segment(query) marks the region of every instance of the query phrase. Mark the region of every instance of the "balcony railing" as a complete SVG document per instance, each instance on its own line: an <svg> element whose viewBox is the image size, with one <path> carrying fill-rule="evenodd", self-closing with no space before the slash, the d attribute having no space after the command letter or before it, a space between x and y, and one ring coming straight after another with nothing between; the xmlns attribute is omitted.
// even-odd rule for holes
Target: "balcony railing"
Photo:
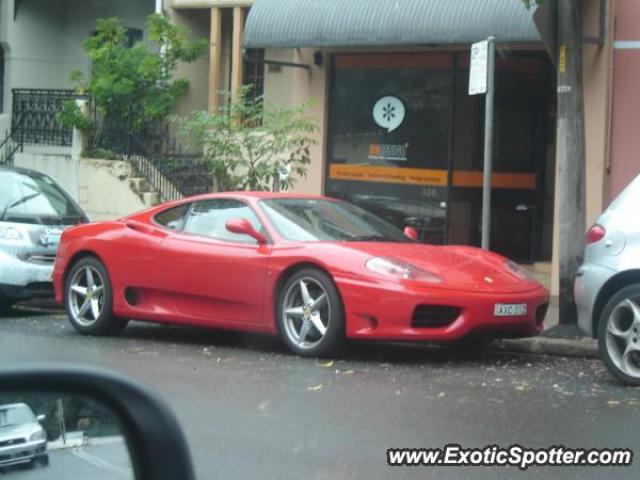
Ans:
<svg viewBox="0 0 640 480"><path fill-rule="evenodd" d="M71 146L72 140L72 129L60 125L56 118L57 114L62 111L65 102L85 97L72 90L28 89L13 89L12 110L12 138L21 144L28 145Z"/></svg>

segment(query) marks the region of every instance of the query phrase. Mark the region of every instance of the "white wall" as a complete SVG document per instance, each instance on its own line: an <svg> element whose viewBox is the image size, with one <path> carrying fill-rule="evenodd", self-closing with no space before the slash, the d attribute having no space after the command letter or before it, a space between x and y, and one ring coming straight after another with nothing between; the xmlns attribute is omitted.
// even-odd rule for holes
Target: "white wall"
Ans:
<svg viewBox="0 0 640 480"><path fill-rule="evenodd" d="M18 153L14 159L14 166L32 169L43 173L51 177L77 201L92 221L112 220L147 208L151 205L144 202L140 195L136 193L130 188L129 181L132 175L131 167L128 163L121 161L86 159L73 160L70 154L48 155L33 153Z"/></svg>

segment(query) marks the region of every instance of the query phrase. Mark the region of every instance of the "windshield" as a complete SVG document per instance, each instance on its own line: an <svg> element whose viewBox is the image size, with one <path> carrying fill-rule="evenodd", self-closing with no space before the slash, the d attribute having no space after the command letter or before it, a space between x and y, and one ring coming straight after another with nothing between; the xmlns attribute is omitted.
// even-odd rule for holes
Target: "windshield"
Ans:
<svg viewBox="0 0 640 480"><path fill-rule="evenodd" d="M17 425L35 422L35 417L29 408L23 405L19 405L5 408L0 406L0 427L4 427L13 425Z"/></svg>
<svg viewBox="0 0 640 480"><path fill-rule="evenodd" d="M390 224L358 207L348 203L321 199L282 198L276 199L264 200L260 202L261 207L279 234L288 240L295 241L369 241L408 242L412 241L399 230Z"/></svg>
<svg viewBox="0 0 640 480"><path fill-rule="evenodd" d="M22 223L47 224L66 224L71 225L80 222L84 217L82 213L64 191L50 178L42 174L11 171L0 171L0 221L8 221Z"/></svg>

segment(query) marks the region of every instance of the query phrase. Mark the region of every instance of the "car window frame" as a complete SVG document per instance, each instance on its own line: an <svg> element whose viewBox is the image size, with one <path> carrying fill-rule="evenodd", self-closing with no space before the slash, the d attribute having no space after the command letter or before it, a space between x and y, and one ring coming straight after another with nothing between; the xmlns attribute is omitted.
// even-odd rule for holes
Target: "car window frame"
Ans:
<svg viewBox="0 0 640 480"><path fill-rule="evenodd" d="M183 228L186 226L187 220L196 204L206 202L220 200L232 200L243 204L251 211L261 226L260 232L265 236L267 245L273 244L273 240L268 229L256 210L250 203L243 199L232 197L218 197L216 198L212 198L193 201L190 204L180 231L174 230L169 230L192 238L205 239L220 244L225 244L235 246L241 246L254 248L262 246L256 241L256 243L236 241L232 241L227 239L222 239L200 234L188 232Z"/></svg>
<svg viewBox="0 0 640 480"><path fill-rule="evenodd" d="M153 214L151 218L153 224L161 228L170 232L181 232L186 224L186 220L191 210L191 208L194 202L190 201L188 202L184 202L177 205L173 205L163 209ZM184 207L186 204L187 208L179 228L173 229L169 227L158 222L156 217L161 214L176 208Z"/></svg>

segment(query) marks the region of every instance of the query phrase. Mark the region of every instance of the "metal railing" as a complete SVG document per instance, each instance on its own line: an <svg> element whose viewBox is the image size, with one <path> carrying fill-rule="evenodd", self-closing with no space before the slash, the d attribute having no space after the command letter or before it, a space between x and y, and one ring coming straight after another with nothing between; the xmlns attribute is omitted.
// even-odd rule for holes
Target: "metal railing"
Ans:
<svg viewBox="0 0 640 480"><path fill-rule="evenodd" d="M187 196L209 192L212 186L212 177L200 154L186 151L172 136L168 126L155 123L134 129L130 127L130 122L107 119L94 115L94 130L93 137L96 141L95 147L101 149L106 153L111 153L128 161L139 175L147 179L151 186L159 193L161 200L166 201L174 200Z"/></svg>
<svg viewBox="0 0 640 480"><path fill-rule="evenodd" d="M9 167L13 166L15 153L22 152L24 146L22 142L16 141L12 135L11 131L5 133L5 137L0 144L0 166L5 166Z"/></svg>
<svg viewBox="0 0 640 480"><path fill-rule="evenodd" d="M25 145L71 146L72 140L72 128L61 126L56 117L63 109L66 101L89 97L80 95L75 90L29 89L12 89L12 137L17 141Z"/></svg>

